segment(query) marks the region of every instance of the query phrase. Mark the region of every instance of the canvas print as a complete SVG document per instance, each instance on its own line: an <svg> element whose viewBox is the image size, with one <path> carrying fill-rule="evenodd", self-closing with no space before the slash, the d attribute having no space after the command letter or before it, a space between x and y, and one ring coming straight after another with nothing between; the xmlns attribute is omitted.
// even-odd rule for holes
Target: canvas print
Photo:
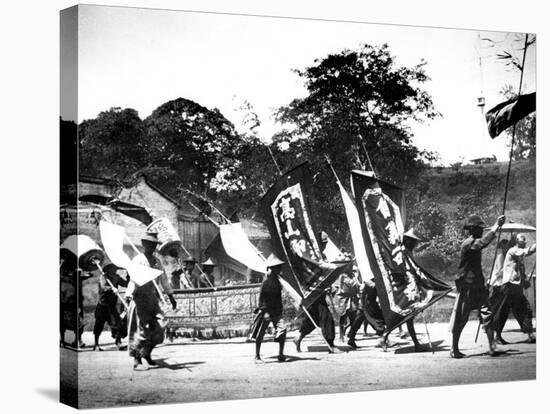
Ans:
<svg viewBox="0 0 550 414"><path fill-rule="evenodd" d="M207 401L526 380L536 379L536 34L391 25L355 22L84 5L60 11L60 300L61 402L80 408Z"/></svg>

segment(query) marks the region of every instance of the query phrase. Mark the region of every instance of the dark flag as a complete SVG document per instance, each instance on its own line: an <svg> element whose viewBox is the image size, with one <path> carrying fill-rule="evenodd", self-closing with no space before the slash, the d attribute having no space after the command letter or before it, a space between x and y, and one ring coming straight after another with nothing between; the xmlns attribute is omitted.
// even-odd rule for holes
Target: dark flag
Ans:
<svg viewBox="0 0 550 414"><path fill-rule="evenodd" d="M303 303L306 308L318 298L325 288L329 288L342 272L351 262L331 263L323 258L318 237L318 232L313 222L310 204L310 191L312 182L308 164L304 163L296 167L279 178L262 199L262 206L273 243L274 251L278 256L287 260L289 266L284 266L282 278L303 299Z"/></svg>
<svg viewBox="0 0 550 414"><path fill-rule="evenodd" d="M402 244L404 229L399 206L403 201L403 192L399 187L375 178L363 171L352 171L352 180L355 202L359 215L361 230L371 272L372 272L386 326L386 334L391 331L450 292L452 287L429 274L416 263Z"/></svg>
<svg viewBox="0 0 550 414"><path fill-rule="evenodd" d="M153 221L153 219L146 209L140 206L139 206L124 202L114 198L97 195L85 195L78 198L82 201L106 206L118 212L135 219L141 222L147 226Z"/></svg>
<svg viewBox="0 0 550 414"><path fill-rule="evenodd" d="M503 131L536 110L536 93L534 92L529 94L524 95L508 100L497 105L488 111L485 116L488 125L489 135L493 138L497 137Z"/></svg>

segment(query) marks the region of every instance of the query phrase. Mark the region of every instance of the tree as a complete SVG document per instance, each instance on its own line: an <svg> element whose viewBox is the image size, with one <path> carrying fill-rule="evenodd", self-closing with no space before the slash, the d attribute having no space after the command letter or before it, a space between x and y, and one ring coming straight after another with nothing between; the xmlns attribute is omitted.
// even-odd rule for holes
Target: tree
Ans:
<svg viewBox="0 0 550 414"><path fill-rule="evenodd" d="M159 171L159 175L152 171L153 176L157 175L164 181L173 181L205 194L211 189L211 185L214 179L218 174L234 167L235 149L241 140L232 123L225 118L218 109L211 110L187 99L179 98L165 103L154 110L152 114L144 120L146 132L147 151L151 152L150 161Z"/></svg>
<svg viewBox="0 0 550 414"><path fill-rule="evenodd" d="M256 217L258 212L258 202L272 184L278 172L271 154L276 158L279 165L284 165L282 152L276 143L266 143L259 136L258 129L261 125L261 121L255 112L252 104L245 99L236 109L241 115L240 125L247 130L241 134L241 139L234 148L234 161L232 168L221 171L215 179L216 189L220 200L228 210L239 211L240 216L251 216Z"/></svg>
<svg viewBox="0 0 550 414"><path fill-rule="evenodd" d="M180 98L165 103L154 110L151 115L142 121L134 109L112 108L99 114L97 118L84 121L79 125L80 153L81 170L89 174L118 180L126 184L131 184L139 175L144 174L162 189L174 196L178 195L178 189L184 187L205 194L211 189L217 175L223 175L235 168L235 153L241 138L231 123L216 109L210 110L190 100Z"/></svg>
<svg viewBox="0 0 550 414"><path fill-rule="evenodd" d="M370 168L371 162L379 176L404 184L412 183L426 160L434 155L418 150L411 140L410 122L420 122L440 115L434 108L431 96L419 87L429 79L424 70L426 62L422 61L413 67L402 67L397 65L386 44L379 47L365 45L356 51L346 50L315 61L315 65L295 71L304 81L307 92L305 97L295 99L286 106L279 108L276 117L285 129L274 137L275 143L284 143L289 147L285 152L286 159L296 162L301 159L308 159L313 165L318 212L333 234L344 236L345 220L339 200L334 197L335 189L333 176L326 164L325 155L329 157L334 167L343 180L352 168Z"/></svg>
<svg viewBox="0 0 550 414"><path fill-rule="evenodd" d="M89 174L103 177L114 178L124 181L139 173L146 164L147 150L145 143L145 128L136 110L130 108L122 109L118 107L114 107L100 113L97 118L81 122L78 132L80 145L79 154L80 165L82 171Z"/></svg>

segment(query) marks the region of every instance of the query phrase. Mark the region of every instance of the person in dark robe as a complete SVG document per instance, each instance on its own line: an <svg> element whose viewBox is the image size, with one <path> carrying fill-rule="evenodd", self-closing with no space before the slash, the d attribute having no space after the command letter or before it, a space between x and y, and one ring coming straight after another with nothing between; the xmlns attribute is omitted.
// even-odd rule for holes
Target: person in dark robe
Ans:
<svg viewBox="0 0 550 414"><path fill-rule="evenodd" d="M188 256L183 259L184 265L184 270L185 277L190 283L193 288L197 288L201 287L200 276L195 273L194 271L197 261L193 256Z"/></svg>
<svg viewBox="0 0 550 414"><path fill-rule="evenodd" d="M418 243L418 242L422 240L416 233L412 227L411 229L404 233L402 242L403 246L410 256L413 258L413 253ZM409 318L406 323L407 329L412 340L414 345L414 352L424 352L427 350L424 346L420 344L417 337L414 325L414 318ZM402 339L404 337L401 335Z"/></svg>
<svg viewBox="0 0 550 414"><path fill-rule="evenodd" d="M456 281L456 285L458 293L450 322L450 327L452 334L452 347L450 353L451 358L461 358L465 356L459 349L459 341L461 333L468 321L471 310L476 309L487 336L489 344L489 355L494 356L499 355L494 339L493 313L490 308L488 291L482 269L482 252L494 239L499 227L505 223L505 216L500 216L488 232L483 236L485 224L479 215L470 216L463 227L470 234L463 242L461 246L461 258L459 266L459 276Z"/></svg>
<svg viewBox="0 0 550 414"><path fill-rule="evenodd" d="M286 329L281 326L281 319L283 310L282 297L282 287L279 278L284 262L279 259L272 253L266 262L267 272L267 276L261 287L258 303L258 307L255 311L256 315L251 331L250 337L255 340L255 363L263 363L260 354L261 345L266 331L270 324L272 325L275 330L274 340L279 343L279 348L278 361L283 363L286 359L284 352L284 348L286 337Z"/></svg>
<svg viewBox="0 0 550 414"><path fill-rule="evenodd" d="M95 321L93 330L94 338L94 343L93 350L101 351L103 350L99 345L99 338L106 322L109 324L113 338L115 339L115 344L119 350L122 348L121 341L126 335L124 327L118 308L118 297L114 289L118 290L119 287L127 287L129 278L127 274L124 278L118 273L127 271L111 263L103 267L103 274L99 274L99 286L98 288L99 296L94 315Z"/></svg>
<svg viewBox="0 0 550 414"><path fill-rule="evenodd" d="M134 358L134 370L139 371L148 369L141 364L143 358L150 367L158 365L151 357L152 350L164 341L165 324L163 313L159 302L161 298L152 280L140 286L130 281L126 296L131 299L130 308L127 314L132 315L130 324L129 345L130 356ZM143 259L145 264L152 268L163 270L160 261L153 255L159 243L155 234L146 234L142 239L142 245L144 249ZM174 310L177 306L171 286L164 272L155 279L167 295Z"/></svg>
<svg viewBox="0 0 550 414"><path fill-rule="evenodd" d="M209 258L201 264L202 266L202 270L204 274L201 275L202 279L206 279L207 278L209 280L204 280L202 282L203 286L205 284L207 285L202 287L214 287L215 285L215 277L213 273L216 266L215 262L210 258Z"/></svg>
<svg viewBox="0 0 550 414"><path fill-rule="evenodd" d="M78 268L77 260L76 256L70 255L66 255L62 252L62 260L60 266L60 346L66 347L65 337L65 333L68 329L74 331L75 340L69 345L77 350L85 347L82 336L85 327L84 320L84 307L83 282L94 275L89 272L84 272Z"/></svg>

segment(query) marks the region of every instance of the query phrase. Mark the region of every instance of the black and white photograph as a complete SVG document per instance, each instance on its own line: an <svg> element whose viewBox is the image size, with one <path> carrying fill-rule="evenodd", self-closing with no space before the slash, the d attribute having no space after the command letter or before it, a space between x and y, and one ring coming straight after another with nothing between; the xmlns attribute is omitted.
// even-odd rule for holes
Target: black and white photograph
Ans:
<svg viewBox="0 0 550 414"><path fill-rule="evenodd" d="M537 32L529 31L484 30L279 16L76 4L59 12L59 325L60 401L77 409L218 401L537 380L537 263Z"/></svg>

